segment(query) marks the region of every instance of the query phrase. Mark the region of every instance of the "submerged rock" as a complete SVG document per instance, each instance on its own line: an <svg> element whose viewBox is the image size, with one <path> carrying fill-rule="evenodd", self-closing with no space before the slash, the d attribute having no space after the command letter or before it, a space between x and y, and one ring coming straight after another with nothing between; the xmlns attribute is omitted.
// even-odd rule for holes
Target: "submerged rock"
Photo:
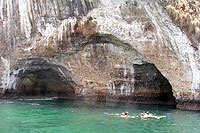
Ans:
<svg viewBox="0 0 200 133"><path fill-rule="evenodd" d="M144 103L174 103L173 95L178 102L178 107L182 108L180 105L188 106L188 104L181 104L185 101L194 101L199 104L200 96L200 81L199 44L198 39L190 35L185 34L180 28L176 26L168 15L167 12L159 2L144 0L130 0L126 1L122 0L75 0L45 1L41 0L37 1L33 0L29 1L19 0L15 1L11 0L2 0L0 3L0 56L1 54L0 66L1 88L12 90L18 95L60 95L64 97L94 99L99 100Z"/></svg>

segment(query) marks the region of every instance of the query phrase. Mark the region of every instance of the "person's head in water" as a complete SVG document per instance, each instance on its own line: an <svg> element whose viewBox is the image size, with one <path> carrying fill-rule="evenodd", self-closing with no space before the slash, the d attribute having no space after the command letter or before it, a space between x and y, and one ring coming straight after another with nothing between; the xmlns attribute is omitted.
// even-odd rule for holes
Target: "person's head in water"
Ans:
<svg viewBox="0 0 200 133"><path fill-rule="evenodd" d="M149 114L148 110L146 114L149 115Z"/></svg>
<svg viewBox="0 0 200 133"><path fill-rule="evenodd" d="M125 112L125 115L128 116L128 112Z"/></svg>

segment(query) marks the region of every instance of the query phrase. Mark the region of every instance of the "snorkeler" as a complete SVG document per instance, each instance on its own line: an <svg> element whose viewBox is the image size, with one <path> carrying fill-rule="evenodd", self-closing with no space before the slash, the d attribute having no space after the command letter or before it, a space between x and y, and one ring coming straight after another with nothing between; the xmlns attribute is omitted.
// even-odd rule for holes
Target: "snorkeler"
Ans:
<svg viewBox="0 0 200 133"><path fill-rule="evenodd" d="M145 112L141 113L141 115L137 116L129 116L128 112L126 111L119 114L116 114L104 113L104 115L115 115L119 117L125 118L126 119L131 118L135 118L140 117L144 120L147 120L147 118L154 118L158 119L163 118L171 118L170 114L171 116L171 113L170 113L165 116L157 116L153 114L148 112L148 110L145 114Z"/></svg>
<svg viewBox="0 0 200 133"><path fill-rule="evenodd" d="M123 112L119 114L114 114L104 113L104 115L117 115L118 117L127 118L136 118L133 116L129 116L128 112L126 111L124 112Z"/></svg>
<svg viewBox="0 0 200 133"><path fill-rule="evenodd" d="M129 117L128 116L128 112L125 112L125 116Z"/></svg>
<svg viewBox="0 0 200 133"><path fill-rule="evenodd" d="M147 113L141 113L140 117L145 120L148 118L153 117L153 114L148 112L147 110Z"/></svg>
<svg viewBox="0 0 200 133"><path fill-rule="evenodd" d="M121 116L128 116L128 112L126 111L119 114Z"/></svg>
<svg viewBox="0 0 200 133"><path fill-rule="evenodd" d="M156 118L157 119L169 117L168 115L164 116L156 116L151 113L150 114L147 110L147 113L141 113L140 117L145 120L147 120L147 118Z"/></svg>
<svg viewBox="0 0 200 133"><path fill-rule="evenodd" d="M125 118L127 120L129 118L135 118L135 116L129 116L128 112L126 111L122 113L120 113L119 117Z"/></svg>
<svg viewBox="0 0 200 133"><path fill-rule="evenodd" d="M124 112L123 112L119 114L121 118L122 117L127 117L128 119L128 112L126 111Z"/></svg>

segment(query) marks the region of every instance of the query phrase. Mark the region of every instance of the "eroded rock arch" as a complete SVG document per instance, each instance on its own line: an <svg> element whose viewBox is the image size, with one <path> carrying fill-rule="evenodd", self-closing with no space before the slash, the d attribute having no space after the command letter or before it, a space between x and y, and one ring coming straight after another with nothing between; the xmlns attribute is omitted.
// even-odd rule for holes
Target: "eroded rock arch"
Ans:
<svg viewBox="0 0 200 133"><path fill-rule="evenodd" d="M110 0L105 1L103 0L79 1L79 0L56 2L42 2L38 5L27 1L23 3L19 1L10 2L3 0L0 18L1 41L1 75L1 87L4 88L8 85L7 77L9 77L11 67L16 60L21 58L40 57L52 57L59 61L63 67L62 60L56 57L61 57L70 60L67 55L72 55L78 51L81 51L86 44L90 41L90 37L93 37L93 42L95 39L95 35L103 35L103 38L111 35L111 40L108 38L101 43L109 43L117 44L118 42L122 42L128 45L127 49L134 49L155 65L158 69L168 80L172 86L173 94L182 105L188 101L194 102L195 106L199 103L200 97L199 91L200 87L199 56L199 44L194 48L190 40L171 20L164 8L155 1L142 0L128 1L120 0L116 1ZM34 6L44 7L39 10ZM4 11L8 7L9 12ZM20 8L23 6L27 8ZM52 8L45 8L47 7L54 7Z"/></svg>
<svg viewBox="0 0 200 133"><path fill-rule="evenodd" d="M7 89L11 89L10 90L6 90L5 96L10 94L10 96L17 97L27 98L32 97L53 97L74 98L75 94L75 89L77 88L76 84L72 80L70 71L67 70L62 66L55 64L54 64L49 61L42 58L31 58L27 59L21 59L16 61L10 73L10 83L7 84Z"/></svg>

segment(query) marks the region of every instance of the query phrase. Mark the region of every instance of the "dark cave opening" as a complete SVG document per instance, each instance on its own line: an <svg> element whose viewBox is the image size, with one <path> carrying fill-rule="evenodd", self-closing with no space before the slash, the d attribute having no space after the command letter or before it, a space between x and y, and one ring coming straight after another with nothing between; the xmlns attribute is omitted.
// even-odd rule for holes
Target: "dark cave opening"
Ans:
<svg viewBox="0 0 200 133"><path fill-rule="evenodd" d="M139 94L149 98L149 100L157 99L161 101L163 103L176 104L175 99L174 95L173 97L172 87L168 80L166 79L156 67L154 64L147 63L147 64L138 65L136 64L133 65L135 72L134 76L135 80L135 85L134 83L135 88L135 92Z"/></svg>
<svg viewBox="0 0 200 133"><path fill-rule="evenodd" d="M61 96L69 97L73 97L75 94L75 84L72 80L71 77L70 72L63 67L55 64L52 64L42 59L36 58L38 59L33 59L28 61L30 62L25 64L25 69L21 70L17 76L16 89L16 93L21 96L52 96L63 97Z"/></svg>
<svg viewBox="0 0 200 133"><path fill-rule="evenodd" d="M130 74L127 74L127 77L121 77L122 80L117 80L113 82L115 84L116 90L115 95L107 93L108 90L103 90L105 92L99 93L93 92L94 94L90 93L86 94L76 94L76 90L81 88L73 81L72 77L71 72L64 67L56 64L53 64L41 58L30 59L25 61L29 63L22 63L24 68L18 72L16 83L16 89L15 94L22 97L30 96L30 97L34 96L39 97L47 97L51 96L61 98L68 98L72 99L77 98L83 98L93 99L99 101L107 101L124 102L133 103L156 104L165 104L174 105L176 104L175 99L172 92L172 87L168 81L159 71L153 64L149 63L145 63L140 65L138 64L133 64L134 72L134 87L134 91L128 95L124 92L125 93L121 94L121 88L122 84L127 84L131 81L124 81L124 79L131 79ZM125 74L121 74L124 70L119 69L115 74L111 76L115 76L119 74L122 76ZM119 78L118 76L114 78ZM97 90L99 92L102 90Z"/></svg>

